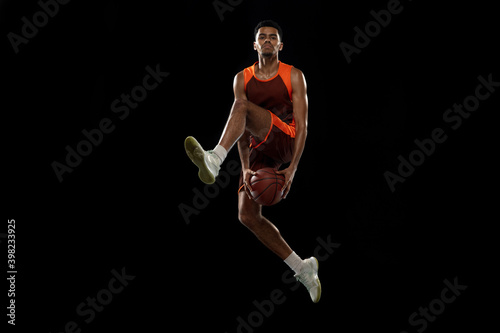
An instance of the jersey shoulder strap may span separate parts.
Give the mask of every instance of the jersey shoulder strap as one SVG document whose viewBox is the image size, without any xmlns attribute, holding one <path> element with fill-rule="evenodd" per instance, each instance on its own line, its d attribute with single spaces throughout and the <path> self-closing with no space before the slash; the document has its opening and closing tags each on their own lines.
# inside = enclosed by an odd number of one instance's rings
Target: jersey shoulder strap
<svg viewBox="0 0 500 333">
<path fill-rule="evenodd" d="M 255 62 L 253 65 L 248 67 L 244 69 L 243 74 L 244 72 L 244 87 L 246 93 L 246 91 L 247 83 L 253 78 L 255 71 L 254 66 L 259 62 Z"/>
<path fill-rule="evenodd" d="M 288 65 L 280 61 L 280 65 L 279 68 L 278 73 L 281 77 L 287 88 L 290 99 L 291 101 L 292 99 L 292 92 L 291 75 L 291 71 L 293 67 L 294 66 Z"/>
</svg>

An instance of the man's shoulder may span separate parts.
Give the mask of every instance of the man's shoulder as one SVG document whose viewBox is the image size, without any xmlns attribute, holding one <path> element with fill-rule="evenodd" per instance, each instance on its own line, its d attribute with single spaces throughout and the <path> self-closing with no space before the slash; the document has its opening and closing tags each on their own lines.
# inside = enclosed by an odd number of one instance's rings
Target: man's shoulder
<svg viewBox="0 0 500 333">
<path fill-rule="evenodd" d="M 243 79 L 248 76 L 252 76 L 254 73 L 254 65 L 247 67 L 238 72 L 235 76 L 235 80 L 236 79 L 238 78 Z"/>
<path fill-rule="evenodd" d="M 280 62 L 282 66 L 280 68 L 282 72 L 288 72 L 290 76 L 291 79 L 300 79 L 304 75 L 302 71 L 294 66 L 281 62 Z"/>
<path fill-rule="evenodd" d="M 299 69 L 293 66 L 292 65 L 291 71 L 291 75 L 294 76 L 299 76 L 303 75 L 303 72 Z"/>
</svg>

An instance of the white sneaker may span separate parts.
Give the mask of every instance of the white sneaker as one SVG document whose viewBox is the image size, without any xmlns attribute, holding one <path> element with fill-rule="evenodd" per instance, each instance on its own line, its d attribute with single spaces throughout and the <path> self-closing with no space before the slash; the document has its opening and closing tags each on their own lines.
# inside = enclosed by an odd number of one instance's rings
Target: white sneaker
<svg viewBox="0 0 500 333">
<path fill-rule="evenodd" d="M 189 136 L 185 140 L 184 144 L 186 152 L 188 156 L 192 161 L 199 169 L 198 173 L 199 177 L 204 183 L 208 184 L 212 184 L 214 183 L 220 169 L 220 158 L 215 154 L 211 151 L 205 151 L 194 137 Z"/>
<path fill-rule="evenodd" d="M 305 286 L 308 291 L 313 302 L 316 303 L 320 300 L 321 294 L 321 285 L 319 280 L 318 273 L 319 263 L 315 257 L 312 257 L 304 260 L 305 262 L 300 273 L 293 276 Z"/>
</svg>

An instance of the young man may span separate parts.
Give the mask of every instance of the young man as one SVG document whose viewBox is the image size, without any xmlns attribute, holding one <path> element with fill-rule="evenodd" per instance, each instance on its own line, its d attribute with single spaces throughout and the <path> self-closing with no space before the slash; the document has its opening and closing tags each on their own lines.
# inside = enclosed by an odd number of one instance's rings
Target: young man
<svg viewBox="0 0 500 333">
<path fill-rule="evenodd" d="M 281 28 L 275 21 L 267 20 L 259 23 L 254 32 L 254 48 L 258 54 L 258 62 L 238 73 L 235 77 L 233 85 L 235 98 L 230 114 L 218 145 L 212 150 L 205 151 L 192 136 L 185 139 L 185 148 L 188 156 L 199 169 L 198 175 L 203 182 L 209 184 L 214 183 L 221 165 L 230 149 L 237 143 L 242 165 L 242 172 L 240 176 L 239 203 L 239 220 L 254 233 L 261 242 L 289 265 L 295 271 L 295 276 L 308 290 L 313 302 L 318 302 L 321 295 L 321 287 L 318 275 L 318 260 L 313 257 L 303 260 L 291 249 L 275 226 L 261 214 L 262 206 L 256 203 L 251 196 L 250 178 L 259 168 L 270 167 L 278 170 L 282 164 L 290 163 L 289 167 L 277 173 L 285 175 L 284 199 L 288 195 L 304 148 L 307 132 L 308 103 L 305 78 L 301 71 L 278 60 L 278 54 L 283 48 Z"/>
</svg>

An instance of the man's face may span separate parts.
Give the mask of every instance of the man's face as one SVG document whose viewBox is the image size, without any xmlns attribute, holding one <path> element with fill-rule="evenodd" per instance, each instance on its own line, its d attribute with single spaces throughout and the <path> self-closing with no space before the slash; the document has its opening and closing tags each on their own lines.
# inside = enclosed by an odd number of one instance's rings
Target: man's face
<svg viewBox="0 0 500 333">
<path fill-rule="evenodd" d="M 278 52 L 282 50 L 283 46 L 282 42 L 280 40 L 277 28 L 269 27 L 261 27 L 258 31 L 256 35 L 256 39 L 254 43 L 254 48 L 258 53 L 264 57 L 270 57 L 277 54 Z"/>
</svg>

